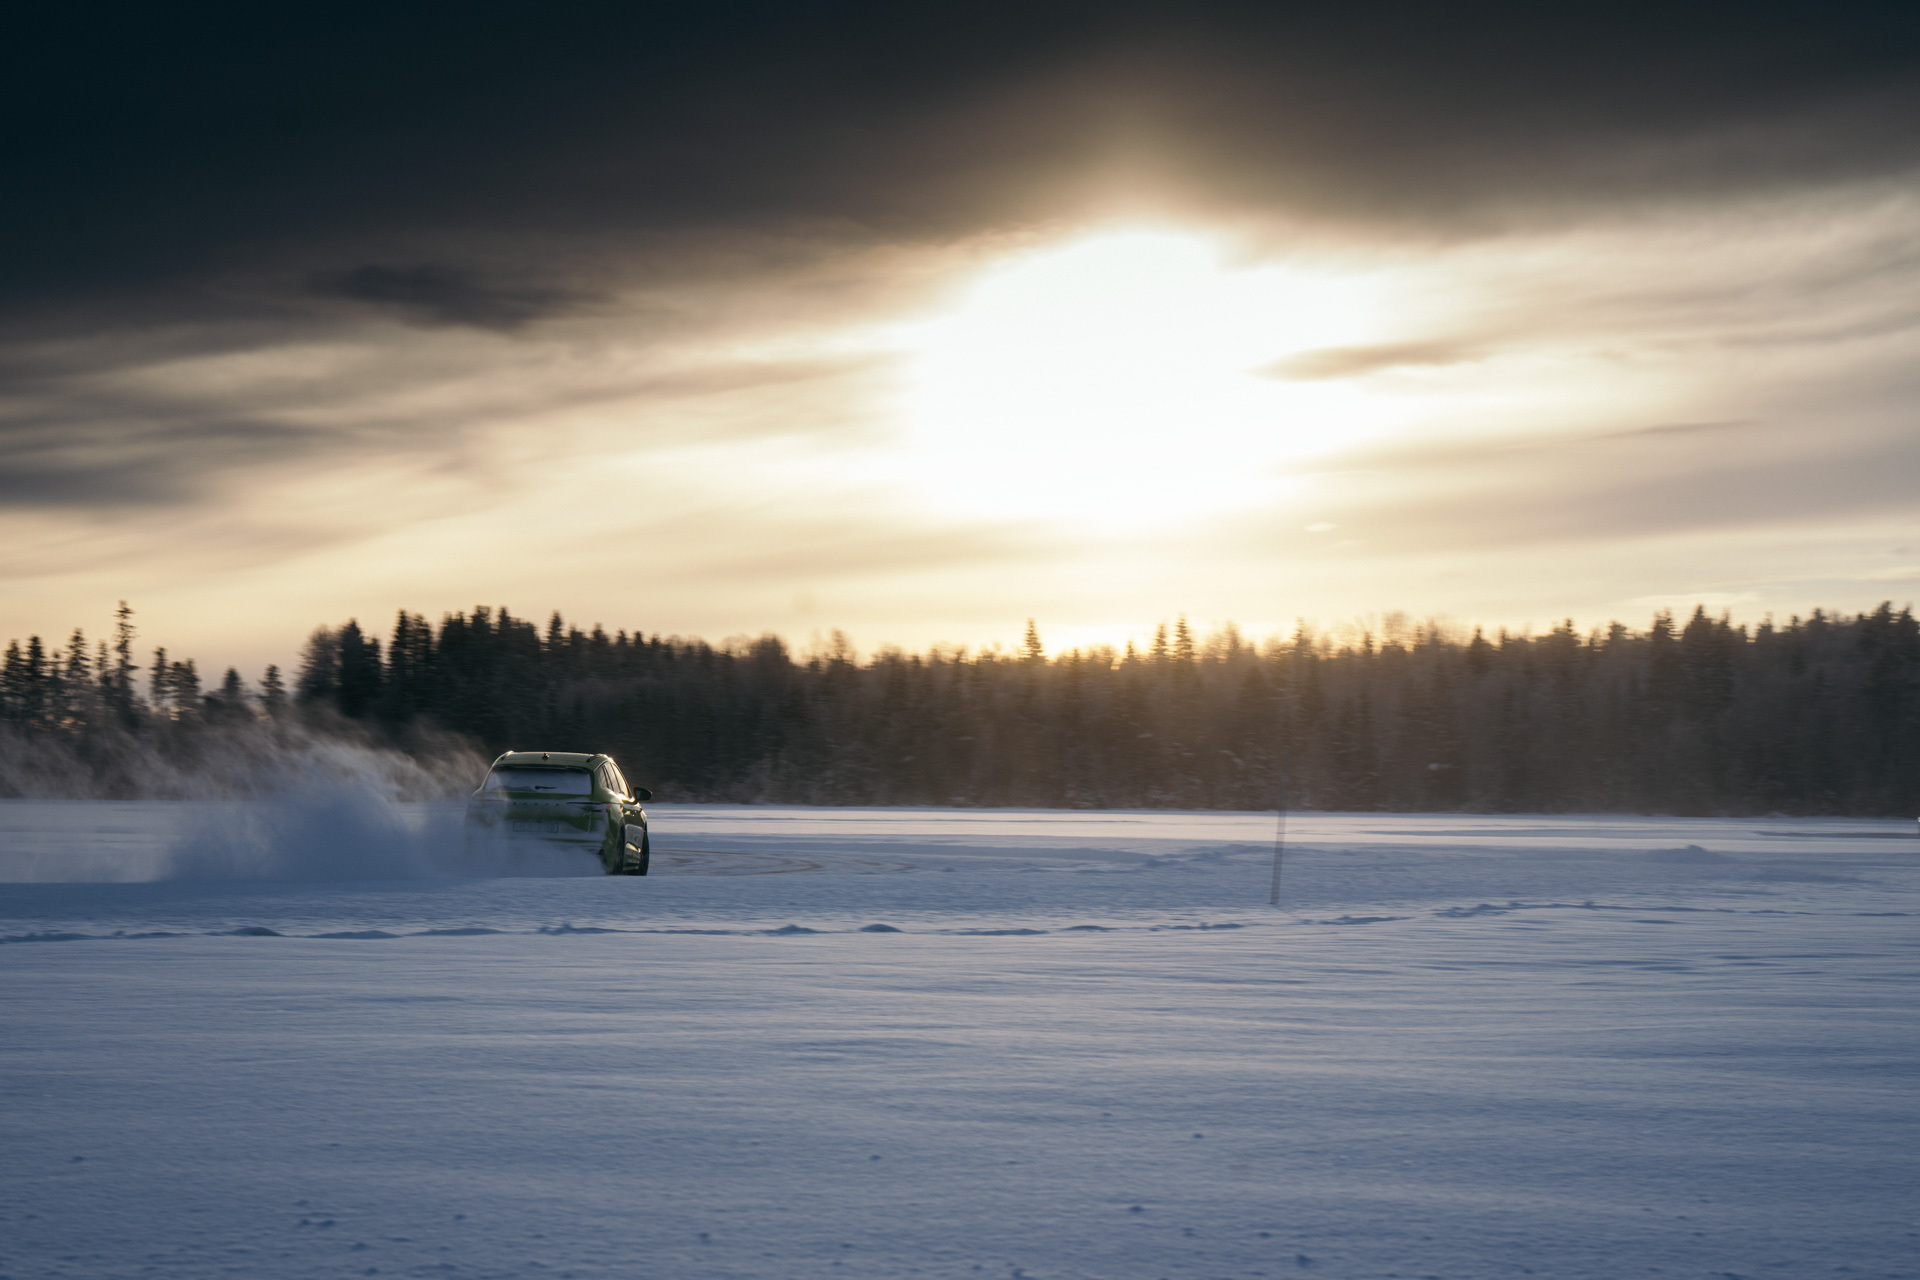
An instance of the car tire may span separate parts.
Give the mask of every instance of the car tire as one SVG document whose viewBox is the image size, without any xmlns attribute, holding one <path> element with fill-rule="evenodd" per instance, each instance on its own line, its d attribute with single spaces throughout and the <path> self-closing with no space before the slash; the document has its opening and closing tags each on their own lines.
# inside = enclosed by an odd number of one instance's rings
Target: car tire
<svg viewBox="0 0 1920 1280">
<path fill-rule="evenodd" d="M 643 828 L 641 845 L 636 869 L 631 874 L 642 876 L 648 875 L 650 860 L 650 838 L 648 832 Z"/>
<path fill-rule="evenodd" d="M 617 867 L 611 874 L 645 876 L 648 872 L 650 850 L 647 833 L 643 827 L 640 846 L 637 856 L 630 844 L 627 829 L 623 828 L 620 839 L 621 857 Z"/>
</svg>

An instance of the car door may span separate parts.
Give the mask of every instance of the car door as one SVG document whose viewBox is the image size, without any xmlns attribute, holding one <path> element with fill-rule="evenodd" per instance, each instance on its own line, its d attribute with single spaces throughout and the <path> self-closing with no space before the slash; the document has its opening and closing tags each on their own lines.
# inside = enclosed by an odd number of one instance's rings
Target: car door
<svg viewBox="0 0 1920 1280">
<path fill-rule="evenodd" d="M 623 799 L 628 818 L 644 829 L 646 821 L 646 815 L 631 786 L 624 777 L 617 765 L 609 760 L 608 767 Z"/>
<path fill-rule="evenodd" d="M 628 841 L 637 848 L 641 842 L 637 837 L 645 830 L 646 821 L 644 811 L 635 799 L 631 788 L 617 767 L 610 759 L 600 765 L 605 786 L 618 805 L 620 821 L 637 829 L 629 833 Z"/>
</svg>

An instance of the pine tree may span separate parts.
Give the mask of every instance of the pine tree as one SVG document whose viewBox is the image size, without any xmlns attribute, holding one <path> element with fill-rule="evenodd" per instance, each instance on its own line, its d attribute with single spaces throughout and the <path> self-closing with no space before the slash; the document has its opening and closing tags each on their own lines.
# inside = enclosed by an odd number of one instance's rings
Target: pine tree
<svg viewBox="0 0 1920 1280">
<path fill-rule="evenodd" d="M 261 681 L 263 709 L 270 718 L 277 719 L 284 715 L 287 703 L 287 697 L 283 681 L 277 665 L 269 664 L 265 669 Z"/>
<path fill-rule="evenodd" d="M 1045 651 L 1034 618 L 1028 617 L 1026 624 L 1021 653 L 1022 660 L 1030 664 L 1045 662 Z"/>
<path fill-rule="evenodd" d="M 303 650 L 301 668 L 296 684 L 296 698 L 301 705 L 308 705 L 337 702 L 339 686 L 338 640 L 332 627 L 320 626 L 311 631 Z"/>
<path fill-rule="evenodd" d="M 203 714 L 211 721 L 227 724 L 237 724 L 254 719 L 243 680 L 236 668 L 228 667 L 218 689 L 206 695 L 203 701 Z"/>
<path fill-rule="evenodd" d="M 1465 665 L 1470 674 L 1477 676 L 1486 673 L 1492 666 L 1493 647 L 1486 639 L 1480 627 L 1475 627 L 1472 637 L 1465 654 Z"/>
<path fill-rule="evenodd" d="M 43 730 L 49 727 L 49 708 L 50 696 L 49 665 L 43 644 L 37 634 L 29 637 L 23 665 L 21 719 L 32 729 Z"/>
<path fill-rule="evenodd" d="M 94 667 L 95 699 L 102 708 L 111 708 L 114 704 L 114 672 L 109 650 L 105 641 L 98 641 L 96 645 Z"/>
<path fill-rule="evenodd" d="M 95 720 L 95 696 L 94 669 L 87 642 L 81 629 L 76 627 L 68 642 L 63 678 L 63 698 L 59 717 L 64 721 L 83 728 Z"/>
<path fill-rule="evenodd" d="M 0 666 L 0 717 L 17 724 L 25 723 L 27 698 L 24 654 L 17 640 L 10 640 L 5 651 L 4 662 Z"/>
<path fill-rule="evenodd" d="M 370 713 L 381 693 L 382 673 L 379 642 L 363 635 L 355 620 L 349 620 L 337 633 L 337 705 L 342 714 L 357 719 Z"/>
<path fill-rule="evenodd" d="M 1178 615 L 1174 636 L 1173 649 L 1173 658 L 1175 662 L 1190 668 L 1195 660 L 1195 645 L 1192 633 L 1185 614 Z"/>
<path fill-rule="evenodd" d="M 201 688 L 195 662 L 191 659 L 171 663 L 167 679 L 168 690 L 171 697 L 174 719 L 191 719 L 199 714 L 201 707 Z"/>
<path fill-rule="evenodd" d="M 138 667 L 133 656 L 133 643 L 137 634 L 132 622 L 133 612 L 125 600 L 121 600 L 115 614 L 114 662 L 110 681 L 104 660 L 101 665 L 101 675 L 109 706 L 129 728 L 137 724 L 140 710 L 135 680 Z"/>
<path fill-rule="evenodd" d="M 432 678 L 434 673 L 432 628 L 423 616 L 410 614 L 404 609 L 399 611 L 389 645 L 380 715 L 393 724 L 404 723 L 427 709 L 433 700 Z"/>
<path fill-rule="evenodd" d="M 149 671 L 149 691 L 148 702 L 155 712 L 163 718 L 169 718 L 173 699 L 171 681 L 172 670 L 167 659 L 167 650 L 163 647 L 156 649 L 153 663 Z"/>
</svg>

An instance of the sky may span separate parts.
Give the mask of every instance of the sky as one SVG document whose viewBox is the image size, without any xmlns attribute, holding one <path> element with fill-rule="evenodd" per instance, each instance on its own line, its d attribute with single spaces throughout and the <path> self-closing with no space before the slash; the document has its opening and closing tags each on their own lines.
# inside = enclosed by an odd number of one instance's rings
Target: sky
<svg viewBox="0 0 1920 1280">
<path fill-rule="evenodd" d="M 313 625 L 504 605 L 520 615 L 711 639 L 776 632 L 802 649 L 838 628 L 861 647 L 1013 643 L 1031 616 L 1050 649 L 1139 638 L 1179 615 L 1260 635 L 1404 616 L 1513 627 L 1631 622 L 1700 604 L 1746 621 L 1920 596 L 1920 10 L 1881 4 L 590 4 L 51 7 L 18 22 L 0 59 L 9 194 L 0 211 L 0 636 L 104 634 L 116 600 L 133 603 L 144 637 L 213 668 L 287 662 Z"/>
</svg>

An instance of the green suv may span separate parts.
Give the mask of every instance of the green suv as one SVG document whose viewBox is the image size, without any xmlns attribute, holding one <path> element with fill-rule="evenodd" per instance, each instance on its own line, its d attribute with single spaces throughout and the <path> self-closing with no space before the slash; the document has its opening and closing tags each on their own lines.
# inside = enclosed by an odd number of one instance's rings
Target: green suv
<svg viewBox="0 0 1920 1280">
<path fill-rule="evenodd" d="M 653 797 L 647 788 L 631 788 L 612 759 L 604 754 L 510 751 L 495 759 L 485 780 L 469 801 L 465 820 L 469 842 L 487 838 L 527 839 L 596 853 L 608 875 L 647 875 L 650 857 L 647 817 L 641 803 Z"/>
</svg>

